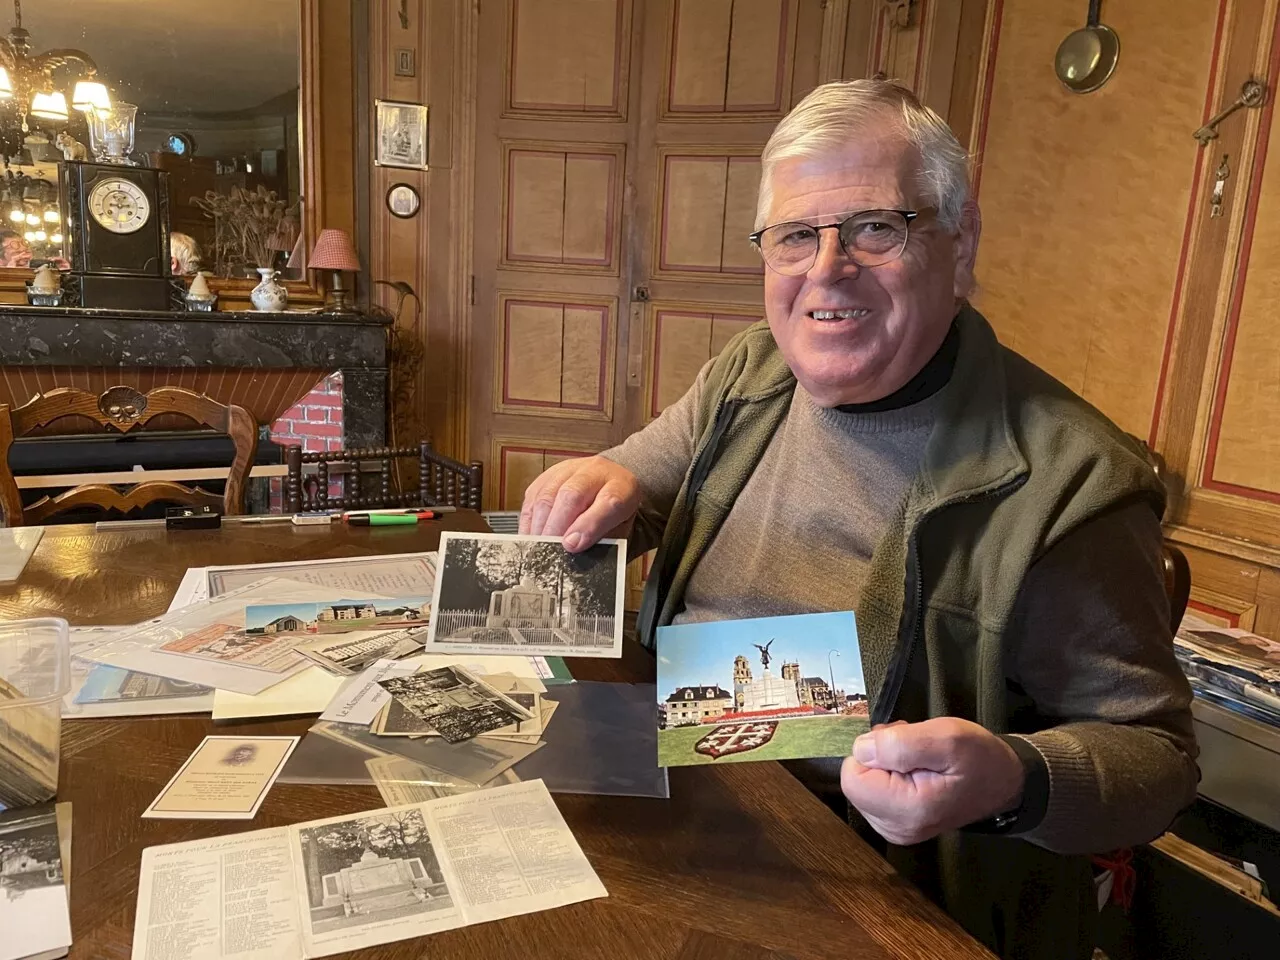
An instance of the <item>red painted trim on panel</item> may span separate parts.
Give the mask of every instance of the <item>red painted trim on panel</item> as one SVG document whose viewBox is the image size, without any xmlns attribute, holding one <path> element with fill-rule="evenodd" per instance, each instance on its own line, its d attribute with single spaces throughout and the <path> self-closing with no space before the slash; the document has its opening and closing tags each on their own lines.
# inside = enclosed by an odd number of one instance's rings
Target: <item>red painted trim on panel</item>
<svg viewBox="0 0 1280 960">
<path fill-rule="evenodd" d="M 606 382 L 608 367 L 607 347 L 608 341 L 609 315 L 608 308 L 600 305 L 569 302 L 517 299 L 509 299 L 504 302 L 503 317 L 504 330 L 503 343 L 502 399 L 505 405 L 550 408 L 604 412 L 607 398 Z M 513 398 L 509 392 L 510 344 L 510 309 L 512 305 L 525 305 L 541 307 L 560 307 L 562 314 L 562 343 L 563 339 L 563 311 L 567 308 L 581 309 L 585 311 L 598 311 L 601 321 L 600 360 L 597 403 L 593 405 L 574 403 L 567 403 L 562 400 L 554 401 Z M 563 391 L 563 369 L 559 380 Z"/>
<path fill-rule="evenodd" d="M 1189 599 L 1187 607 L 1216 616 L 1226 620 L 1229 626 L 1233 628 L 1238 628 L 1240 620 L 1240 614 L 1230 612 L 1202 602 Z"/>
<path fill-rule="evenodd" d="M 912 90 L 918 94 L 920 84 L 921 68 L 924 56 L 924 45 L 926 30 L 927 6 L 928 0 L 920 0 L 918 15 L 919 28 L 918 33 L 916 55 L 913 78 Z"/>
<path fill-rule="evenodd" d="M 678 105 L 673 99 L 676 70 L 680 0 L 675 0 L 670 44 L 671 58 L 666 95 L 668 113 L 700 113 L 707 114 L 781 111 L 784 97 L 783 83 L 787 56 L 787 43 L 789 32 L 790 0 L 783 0 L 780 7 L 779 38 L 775 77 L 775 96 L 773 101 L 768 103 L 729 105 L 727 101 L 727 72 L 726 77 L 725 103 L 720 106 L 701 104 Z M 726 72 L 732 52 L 731 48 L 726 51 Z M 732 36 L 732 19 L 729 30 Z"/>
<path fill-rule="evenodd" d="M 564 450 L 551 448 L 518 446 L 501 446 L 500 451 L 499 480 L 499 508 L 503 510 L 509 509 L 505 500 L 508 453 L 527 453 L 571 457 L 575 458 L 593 456 L 595 452 L 578 450 Z"/>
<path fill-rule="evenodd" d="M 1170 309 L 1148 440 L 1153 448 L 1156 443 L 1163 401 L 1166 389 L 1177 317 L 1180 310 L 1185 278 L 1185 269 L 1191 245 L 1195 207 L 1199 200 L 1199 193 L 1204 167 L 1205 149 L 1198 149 L 1194 166 L 1193 177 Z M 1202 123 L 1208 120 L 1217 95 L 1217 70 L 1225 21 L 1227 0 L 1220 0 L 1205 100 L 1202 112 Z"/>
<path fill-rule="evenodd" d="M 614 75 L 610 103 L 606 105 L 583 105 L 576 110 L 562 103 L 551 103 L 515 100 L 514 89 L 518 46 L 516 36 L 519 0 L 511 0 L 510 36 L 509 41 L 509 64 L 507 82 L 507 109 L 516 110 L 556 112 L 565 114 L 586 113 L 613 113 L 619 110 L 620 67 L 623 49 L 623 15 L 625 0 L 616 0 L 614 52 Z"/>
<path fill-rule="evenodd" d="M 1222 359 L 1210 418 L 1208 446 L 1201 482 L 1203 487 L 1267 502 L 1280 503 L 1280 493 L 1213 480 L 1220 434 L 1250 259 L 1263 176 L 1265 169 L 1271 125 L 1274 113 L 1276 84 L 1280 71 L 1280 18 L 1275 25 L 1272 40 L 1272 55 L 1268 70 L 1269 95 L 1260 122 L 1249 194 L 1256 202 L 1247 207 L 1237 273 L 1233 286 Z"/>
<path fill-rule="evenodd" d="M 979 195 L 986 142 L 990 109 L 993 91 L 996 61 L 1002 20 L 1003 0 L 994 0 L 991 28 L 988 45 L 989 49 L 982 100 L 980 104 L 978 134 L 974 160 L 972 195 L 976 202 Z"/>
</svg>

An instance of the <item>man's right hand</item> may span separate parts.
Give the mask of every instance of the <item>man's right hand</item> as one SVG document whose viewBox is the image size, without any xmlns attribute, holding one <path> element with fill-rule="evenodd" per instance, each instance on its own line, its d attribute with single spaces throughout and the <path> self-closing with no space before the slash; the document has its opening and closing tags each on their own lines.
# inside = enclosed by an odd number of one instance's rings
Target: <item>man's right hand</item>
<svg viewBox="0 0 1280 960">
<path fill-rule="evenodd" d="M 543 472 L 525 491 L 520 518 L 519 533 L 526 534 L 564 537 L 564 546 L 570 552 L 580 552 L 606 537 L 626 537 L 640 504 L 640 491 L 636 477 L 627 469 L 599 456 L 562 461 Z"/>
</svg>

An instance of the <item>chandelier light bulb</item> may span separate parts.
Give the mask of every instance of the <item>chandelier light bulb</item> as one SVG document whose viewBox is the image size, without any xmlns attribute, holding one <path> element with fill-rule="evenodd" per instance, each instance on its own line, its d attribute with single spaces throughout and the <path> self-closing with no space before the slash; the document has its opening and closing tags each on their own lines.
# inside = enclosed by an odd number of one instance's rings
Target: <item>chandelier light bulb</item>
<svg viewBox="0 0 1280 960">
<path fill-rule="evenodd" d="M 38 226 L 41 222 L 40 217 L 35 214 L 27 214 L 24 219 L 27 224 L 31 226 Z"/>
<path fill-rule="evenodd" d="M 13 95 L 12 83 L 8 72 L 6 68 L 0 66 L 0 99 L 10 99 Z"/>
<path fill-rule="evenodd" d="M 35 241 L 35 233 L 32 231 L 26 231 L 23 235 L 25 240 L 29 243 Z"/>
<path fill-rule="evenodd" d="M 59 212 L 55 209 L 46 209 L 43 215 L 44 221 L 51 223 L 58 223 L 60 220 Z"/>
<path fill-rule="evenodd" d="M 57 91 L 51 92 L 45 91 L 35 93 L 32 98 L 30 111 L 33 116 L 44 119 L 59 120 L 69 120 L 69 115 L 65 95 Z"/>
<path fill-rule="evenodd" d="M 43 242 L 47 240 L 48 236 L 45 230 L 39 230 L 34 232 L 34 237 L 37 242 Z"/>
<path fill-rule="evenodd" d="M 9 218 L 12 222 L 19 223 L 25 222 L 25 215 L 21 209 L 12 209 L 9 215 Z"/>
<path fill-rule="evenodd" d="M 63 242 L 63 236 L 59 233 L 53 233 L 49 239 L 52 244 L 59 245 Z"/>
</svg>

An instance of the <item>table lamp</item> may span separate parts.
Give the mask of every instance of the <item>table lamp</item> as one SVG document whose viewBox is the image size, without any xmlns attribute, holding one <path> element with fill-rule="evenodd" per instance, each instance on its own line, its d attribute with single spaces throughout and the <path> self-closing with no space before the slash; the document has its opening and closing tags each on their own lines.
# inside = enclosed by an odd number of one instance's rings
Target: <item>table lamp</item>
<svg viewBox="0 0 1280 960">
<path fill-rule="evenodd" d="M 349 293 L 344 283 L 343 271 L 359 272 L 360 264 L 351 237 L 344 229 L 323 229 L 317 239 L 308 266 L 314 269 L 325 269 L 333 271 L 332 282 L 326 302 L 326 309 L 335 312 L 349 312 L 354 308 Z"/>
</svg>

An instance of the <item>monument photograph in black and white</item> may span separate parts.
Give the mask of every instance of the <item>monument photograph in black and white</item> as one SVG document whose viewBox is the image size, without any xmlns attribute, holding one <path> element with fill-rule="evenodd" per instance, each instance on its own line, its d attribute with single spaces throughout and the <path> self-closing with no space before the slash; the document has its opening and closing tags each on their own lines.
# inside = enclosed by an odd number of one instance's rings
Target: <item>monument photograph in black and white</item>
<svg viewBox="0 0 1280 960">
<path fill-rule="evenodd" d="M 421 811 L 408 808 L 383 813 L 342 818 L 299 830 L 301 861 L 306 880 L 310 927 L 313 936 L 348 928 L 371 925 L 408 916 L 430 914 L 453 909 L 454 904 Z"/>
<path fill-rule="evenodd" d="M 620 657 L 625 580 L 626 541 L 608 539 L 577 555 L 566 552 L 559 538 L 492 534 L 467 534 L 447 532 L 442 535 L 427 651 L 449 652 Z"/>
</svg>

